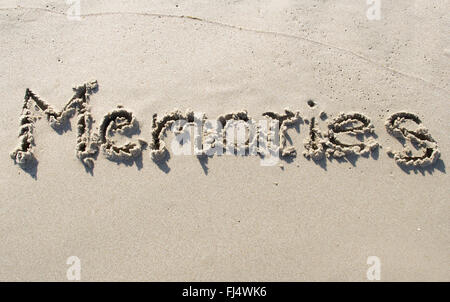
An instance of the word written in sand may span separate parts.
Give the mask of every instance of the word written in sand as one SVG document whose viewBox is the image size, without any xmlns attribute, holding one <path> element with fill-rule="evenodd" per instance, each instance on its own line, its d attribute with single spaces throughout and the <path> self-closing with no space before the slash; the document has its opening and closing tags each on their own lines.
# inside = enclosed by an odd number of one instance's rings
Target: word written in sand
<svg viewBox="0 0 450 302">
<path fill-rule="evenodd" d="M 172 149 L 179 143 L 190 141 L 190 134 L 194 131 L 194 155 L 199 156 L 210 156 L 226 154 L 245 155 L 258 155 L 265 160 L 266 165 L 272 165 L 280 157 L 296 157 L 296 150 L 293 145 L 288 145 L 287 131 L 301 122 L 309 123 L 309 134 L 304 143 L 304 157 L 317 161 L 326 158 L 340 158 L 352 155 L 368 155 L 379 147 L 379 143 L 375 140 L 374 127 L 369 118 L 361 113 L 341 113 L 328 123 L 327 131 L 323 132 L 319 129 L 315 118 L 303 120 L 299 113 L 286 109 L 284 113 L 268 112 L 263 113 L 263 119 L 258 122 L 250 117 L 246 110 L 222 115 L 210 121 L 204 113 L 195 113 L 190 110 L 183 112 L 176 110 L 159 117 L 153 114 L 151 138 L 150 142 L 140 139 L 135 142 L 116 143 L 115 136 L 120 135 L 128 137 L 139 133 L 139 123 L 133 113 L 120 105 L 104 116 L 96 131 L 93 130 L 94 121 L 88 105 L 92 94 L 99 89 L 96 80 L 73 88 L 74 95 L 61 111 L 57 111 L 29 89 L 26 90 L 20 121 L 19 144 L 11 154 L 12 159 L 19 165 L 24 166 L 36 161 L 33 149 L 35 145 L 34 133 L 35 123 L 40 116 L 45 116 L 51 127 L 58 131 L 62 130 L 73 116 L 77 114 L 77 128 L 76 155 L 88 170 L 92 168 L 100 150 L 108 159 L 117 161 L 131 159 L 141 156 L 144 149 L 149 147 L 152 159 L 156 162 L 167 160 L 168 151 L 164 138 L 169 130 L 176 134 Z M 395 151 L 388 148 L 388 153 L 399 165 L 422 167 L 434 164 L 440 156 L 438 145 L 417 115 L 409 112 L 399 112 L 390 116 L 385 123 L 387 132 L 398 139 L 403 145 L 403 150 Z M 342 142 L 342 135 L 355 136 L 355 143 Z M 190 154 L 191 147 L 182 149 L 182 154 Z M 407 141 L 414 147 L 415 151 L 405 146 Z M 320 119 L 326 119 L 328 114 L 321 112 Z M 308 105 L 315 106 L 315 102 L 309 100 Z M 410 127 L 411 122 L 417 126 Z"/>
</svg>

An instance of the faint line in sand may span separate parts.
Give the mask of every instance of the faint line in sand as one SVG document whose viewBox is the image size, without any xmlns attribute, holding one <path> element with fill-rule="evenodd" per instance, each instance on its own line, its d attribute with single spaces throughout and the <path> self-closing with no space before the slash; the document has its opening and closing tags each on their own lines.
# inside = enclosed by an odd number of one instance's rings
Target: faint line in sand
<svg viewBox="0 0 450 302">
<path fill-rule="evenodd" d="M 196 21 L 237 30 L 262 34 L 277 36 L 299 40 L 305 41 L 319 46 L 331 48 L 344 52 L 359 58 L 378 67 L 399 75 L 425 83 L 434 88 L 442 90 L 448 93 L 450 91 L 444 87 L 439 86 L 418 76 L 401 71 L 372 60 L 365 56 L 352 50 L 319 41 L 304 37 L 286 33 L 274 31 L 267 31 L 258 29 L 246 28 L 241 26 L 229 24 L 197 17 L 182 15 L 178 15 L 155 13 L 122 12 L 104 12 L 100 13 L 81 14 L 80 17 L 110 16 L 119 15 L 126 15 L 143 16 L 163 18 L 183 19 Z M 9 8 L 0 8 L 0 11 L 4 11 L 22 9 L 41 11 L 63 16 L 67 16 L 67 14 L 49 9 L 36 7 L 17 7 L 15 8 L 11 7 Z"/>
</svg>

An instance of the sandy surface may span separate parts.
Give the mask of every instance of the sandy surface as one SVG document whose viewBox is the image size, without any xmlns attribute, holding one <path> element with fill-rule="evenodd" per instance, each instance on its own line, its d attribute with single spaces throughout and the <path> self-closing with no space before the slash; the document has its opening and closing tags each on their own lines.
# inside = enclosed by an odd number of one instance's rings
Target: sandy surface
<svg viewBox="0 0 450 302">
<path fill-rule="evenodd" d="M 367 2 L 351 0 L 327 1 L 136 1 L 81 1 L 81 21 L 68 20 L 65 15 L 68 8 L 64 1 L 4 1 L 0 2 L 0 98 L 2 102 L 0 127 L 0 280 L 66 281 L 67 257 L 76 256 L 81 260 L 82 280 L 219 281 L 365 281 L 368 256 L 380 257 L 382 281 L 450 280 L 449 195 L 448 169 L 450 146 L 448 133 L 450 69 L 449 1 L 408 0 L 382 1 L 381 20 L 369 21 L 366 16 Z M 298 110 L 305 120 L 315 116 L 324 131 L 328 122 L 317 118 L 325 110 L 330 119 L 342 112 L 360 111 L 371 119 L 381 148 L 374 154 L 345 161 L 328 160 L 317 163 L 302 156 L 304 139 L 308 137 L 308 126 L 301 123 L 298 134 L 294 129 L 289 132 L 298 155 L 290 161 L 282 161 L 282 166 L 264 167 L 257 156 L 222 156 L 200 161 L 194 156 L 174 156 L 163 166 L 153 163 L 148 150 L 143 150 L 142 161 L 131 165 L 110 161 L 100 153 L 91 176 L 76 156 L 76 118 L 71 118 L 72 128 L 63 134 L 55 133 L 44 117 L 35 123 L 35 155 L 39 162 L 34 177 L 15 165 L 9 154 L 18 144 L 19 119 L 26 89 L 31 89 L 59 111 L 73 95 L 72 87 L 94 79 L 98 81 L 99 90 L 89 98 L 96 128 L 105 115 L 120 104 L 134 113 L 140 124 L 141 133 L 131 139 L 151 140 L 153 113 L 161 115 L 176 108 L 203 112 L 212 118 L 245 108 L 256 120 L 266 111 Z M 385 130 L 385 121 L 393 112 L 404 111 L 417 113 L 439 146 L 441 157 L 431 168 L 401 169 L 386 153 L 387 147 L 401 151 L 401 144 Z M 309 98 L 318 103 L 313 110 L 306 104 Z"/>
</svg>

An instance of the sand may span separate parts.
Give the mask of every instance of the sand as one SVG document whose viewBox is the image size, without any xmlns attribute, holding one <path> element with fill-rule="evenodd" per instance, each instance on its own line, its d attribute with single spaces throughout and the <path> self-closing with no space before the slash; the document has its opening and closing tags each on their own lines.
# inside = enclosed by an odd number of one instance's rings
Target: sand
<svg viewBox="0 0 450 302">
<path fill-rule="evenodd" d="M 81 281 L 367 281 L 368 257 L 377 256 L 381 263 L 381 281 L 450 281 L 449 184 L 446 166 L 449 160 L 449 34 L 448 1 L 381 1 L 381 20 L 368 20 L 366 1 L 128 1 L 80 1 L 81 17 L 67 17 L 74 12 L 64 1 L 3 1 L 0 5 L 1 72 L 0 191 L 0 281 L 67 281 L 68 258 L 81 260 Z M 242 124 L 251 135 L 240 146 L 227 136 L 225 129 Z M 173 144 L 180 135 L 193 145 L 178 152 Z M 209 124 L 204 133 L 198 125 Z M 226 152 L 237 146 L 236 155 Z M 260 147 L 261 140 L 270 150 Z"/>
</svg>

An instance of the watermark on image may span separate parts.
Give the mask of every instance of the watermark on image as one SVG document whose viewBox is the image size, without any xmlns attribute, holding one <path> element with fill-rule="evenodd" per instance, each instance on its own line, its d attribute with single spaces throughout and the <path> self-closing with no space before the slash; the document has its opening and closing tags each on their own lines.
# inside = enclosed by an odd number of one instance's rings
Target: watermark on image
<svg viewBox="0 0 450 302">
<path fill-rule="evenodd" d="M 366 0 L 367 5 L 368 7 L 366 13 L 368 20 L 372 21 L 381 20 L 381 0 Z"/>
<path fill-rule="evenodd" d="M 81 21 L 81 0 L 65 0 L 66 3 L 69 7 L 67 11 L 66 10 L 67 19 L 71 21 Z"/>
<path fill-rule="evenodd" d="M 70 265 L 66 272 L 67 280 L 72 281 L 80 281 L 81 279 L 81 260 L 76 256 L 70 256 L 67 260 L 65 264 Z"/>
<path fill-rule="evenodd" d="M 370 265 L 368 269 L 367 268 L 366 276 L 369 281 L 377 281 L 381 280 L 381 262 L 379 257 L 375 256 L 369 256 L 367 259 L 367 265 Z"/>
<path fill-rule="evenodd" d="M 202 120 L 203 113 L 195 113 L 195 117 L 193 122 L 181 119 L 173 122 L 170 131 L 175 134 L 170 146 L 173 155 L 178 156 L 186 155 L 205 156 L 211 157 L 214 156 L 260 156 L 260 162 L 261 166 L 274 166 L 280 161 L 280 137 L 279 122 L 276 120 L 262 120 L 258 121 L 250 120 L 229 120 L 225 122 L 211 119 Z"/>
</svg>

